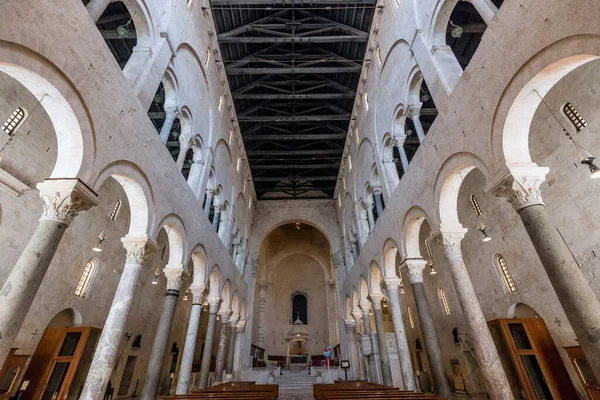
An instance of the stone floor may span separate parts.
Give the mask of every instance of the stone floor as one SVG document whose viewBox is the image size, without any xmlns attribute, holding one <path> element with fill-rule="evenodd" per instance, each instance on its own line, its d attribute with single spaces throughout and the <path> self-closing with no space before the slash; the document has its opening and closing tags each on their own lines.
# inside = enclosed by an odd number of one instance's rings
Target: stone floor
<svg viewBox="0 0 600 400">
<path fill-rule="evenodd" d="M 279 400 L 313 400 L 313 395 L 312 388 L 308 389 L 287 389 L 283 388 L 285 389 L 280 389 L 279 396 Z"/>
</svg>

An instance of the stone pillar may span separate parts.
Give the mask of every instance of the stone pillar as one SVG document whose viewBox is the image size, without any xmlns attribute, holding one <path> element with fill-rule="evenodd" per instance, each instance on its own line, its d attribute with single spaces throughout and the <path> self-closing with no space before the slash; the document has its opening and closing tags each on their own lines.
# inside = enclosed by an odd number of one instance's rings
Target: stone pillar
<svg viewBox="0 0 600 400">
<path fill-rule="evenodd" d="M 199 197 L 198 190 L 202 173 L 202 167 L 204 164 L 202 157 L 201 150 L 197 147 L 193 147 L 194 154 L 193 157 L 193 162 L 190 169 L 187 182 L 197 198 Z"/>
<path fill-rule="evenodd" d="M 480 15 L 484 21 L 489 27 L 494 17 L 498 11 L 498 9 L 491 0 L 470 0 L 471 3 Z"/>
<path fill-rule="evenodd" d="M 404 263 L 403 270 L 408 277 L 412 287 L 421 329 L 423 335 L 425 347 L 437 396 L 450 399 L 452 395 L 445 370 L 444 365 L 445 364 L 431 312 L 428 304 L 423 281 L 423 270 L 427 265 L 427 261 L 423 259 L 407 259 Z"/>
<path fill-rule="evenodd" d="M 578 340 L 592 368 L 596 374 L 600 374 L 600 305 L 598 300 L 564 240 L 546 213 L 545 206 L 541 197 L 540 186 L 548 172 L 548 168 L 530 167 L 520 167 L 507 170 L 492 182 L 485 191 L 492 191 L 496 195 L 507 199 L 515 209 L 521 218 L 527 232 Z"/>
<path fill-rule="evenodd" d="M 256 314 L 257 331 L 256 346 L 263 348 L 265 348 L 265 325 L 265 313 L 266 309 L 267 297 L 268 281 L 260 281 L 258 285 L 259 289 L 258 308 Z"/>
<path fill-rule="evenodd" d="M 362 317 L 362 313 L 357 307 L 352 311 L 352 315 L 355 323 L 354 327 L 354 331 L 355 335 L 354 342 L 356 346 L 358 354 L 359 370 L 359 374 L 360 380 L 369 381 L 367 370 L 367 362 L 366 357 L 362 350 L 362 345 L 358 345 L 361 337 L 360 329 Z"/>
<path fill-rule="evenodd" d="M 187 153 L 191 147 L 191 138 L 188 136 L 180 136 L 179 140 L 180 144 L 180 150 L 176 163 L 177 167 L 180 172 L 182 171 Z"/>
<path fill-rule="evenodd" d="M 177 267 L 167 267 L 163 270 L 167 279 L 167 287 L 162 309 L 155 335 L 153 344 L 148 362 L 142 393 L 140 399 L 145 400 L 155 400 L 157 395 L 159 383 L 166 354 L 169 342 L 172 325 L 180 289 L 181 290 L 183 269 L 181 266 Z"/>
<path fill-rule="evenodd" d="M 371 301 L 373 305 L 373 309 L 376 325 L 377 334 L 381 364 L 382 375 L 384 385 L 393 386 L 393 382 L 392 377 L 390 363 L 384 326 L 381 302 L 385 296 L 381 293 L 370 293 Z"/>
<path fill-rule="evenodd" d="M 33 234 L 9 275 L 0 292 L 0 366 L 4 362 L 38 291 L 66 229 L 78 213 L 98 204 L 97 195 L 82 182 L 76 179 L 50 179 L 36 185 L 45 204 L 39 223 Z"/>
<path fill-rule="evenodd" d="M 176 390 L 176 394 L 188 394 L 191 373 L 195 351 L 198 330 L 200 321 L 203 298 L 204 296 L 205 286 L 195 286 L 193 285 L 189 288 L 192 295 L 192 308 L 190 314 L 184 349 L 182 355 L 179 371 L 179 375 Z"/>
<path fill-rule="evenodd" d="M 344 304 L 343 283 L 346 277 L 346 267 L 343 254 L 340 252 L 335 252 L 332 257 L 335 276 L 334 290 L 333 292 L 336 299 L 337 321 L 338 325 L 337 328 L 340 345 L 340 355 L 343 359 L 349 357 L 349 351 L 348 338 L 341 333 L 344 332 L 344 322 L 342 317 L 345 313 L 344 308 Z"/>
<path fill-rule="evenodd" d="M 140 274 L 149 251 L 148 238 L 135 238 L 126 236 L 122 239 L 126 253 L 126 262 L 98 343 L 80 398 L 85 400 L 102 399 L 112 372 L 116 364 L 119 349 L 125 332 L 125 328 Z"/>
<path fill-rule="evenodd" d="M 164 107 L 165 115 L 165 120 L 161 128 L 160 134 L 160 138 L 163 143 L 166 144 L 169 138 L 173 124 L 178 114 L 177 107 L 178 106 L 173 105 Z"/>
<path fill-rule="evenodd" d="M 350 373 L 350 379 L 358 379 L 360 375 L 360 368 L 358 354 L 358 344 L 355 336 L 355 323 L 354 319 L 344 319 L 345 327 L 345 332 L 347 339 L 350 344 L 349 349 Z"/>
<path fill-rule="evenodd" d="M 225 309 L 227 310 L 220 310 L 221 327 L 219 337 L 215 371 L 215 383 L 220 383 L 222 380 L 225 358 L 227 335 L 229 327 L 229 317 L 231 314 L 231 310 Z"/>
<path fill-rule="evenodd" d="M 399 136 L 395 138 L 395 143 L 398 149 L 401 161 L 402 166 L 405 174 L 408 170 L 409 162 L 404 147 L 404 143 L 406 139 L 406 136 Z"/>
<path fill-rule="evenodd" d="M 474 288 L 463 260 L 461 242 L 466 232 L 465 228 L 455 229 L 441 228 L 438 232 L 434 233 L 430 241 L 440 246 L 449 265 L 459 302 L 463 312 L 473 346 L 486 388 L 491 399 L 510 400 L 514 398 L 507 378 L 488 327 Z"/>
<path fill-rule="evenodd" d="M 378 187 L 373 187 L 373 194 L 376 210 L 379 218 L 382 214 L 384 209 L 383 206 L 382 192 L 381 187 L 377 186 Z"/>
<path fill-rule="evenodd" d="M 200 382 L 200 389 L 205 389 L 208 385 L 208 381 L 210 370 L 213 343 L 217 312 L 221 300 L 220 297 L 208 297 L 209 307 L 209 317 L 203 352 L 203 355 L 201 363 Z"/>
<path fill-rule="evenodd" d="M 220 220 L 220 216 L 222 205 L 220 204 L 215 204 L 214 207 L 214 212 L 212 224 L 214 230 L 218 233 L 219 231 Z"/>
<path fill-rule="evenodd" d="M 371 232 L 375 227 L 375 221 L 373 211 L 373 205 L 370 201 L 366 201 L 364 204 L 364 208 L 366 209 L 367 217 L 369 228 L 369 232 Z"/>
<path fill-rule="evenodd" d="M 378 357 L 376 350 L 378 346 L 375 342 L 376 338 L 373 337 L 369 313 L 370 303 L 367 299 L 359 302 L 359 305 L 362 312 L 363 326 L 363 343 L 365 334 L 366 335 L 371 346 L 370 352 L 362 352 L 367 357 L 366 361 L 368 373 L 371 377 L 371 381 L 377 383 L 382 383 L 382 379 L 379 375 L 380 368 L 377 368 L 375 364 Z"/>
<path fill-rule="evenodd" d="M 211 209 L 214 196 L 214 190 L 212 189 L 207 189 L 206 192 L 206 200 L 204 206 L 204 212 L 207 217 L 208 217 L 210 213 L 210 209 Z"/>
<path fill-rule="evenodd" d="M 411 362 L 411 357 L 402 315 L 398 288 L 400 285 L 400 279 L 396 277 L 385 278 L 386 287 L 388 292 L 393 323 L 398 353 L 404 386 L 404 389 L 415 391 L 416 387 L 413 370 Z"/>
<path fill-rule="evenodd" d="M 90 15 L 94 23 L 97 23 L 101 16 L 112 1 L 113 0 L 92 0 L 86 5 L 86 9 Z"/>
<path fill-rule="evenodd" d="M 425 133 L 422 125 L 420 119 L 420 113 L 421 107 L 419 106 L 411 106 L 409 109 L 410 116 L 414 125 L 419 142 L 421 143 L 424 141 L 425 137 Z"/>
<path fill-rule="evenodd" d="M 229 320 L 229 330 L 230 328 L 229 336 L 229 343 L 227 352 L 226 375 L 232 375 L 233 371 L 235 351 L 236 338 L 237 334 L 237 325 L 239 318 L 239 314 L 233 314 Z"/>
<path fill-rule="evenodd" d="M 240 339 L 244 338 L 244 334 L 246 330 L 246 320 L 240 319 L 237 325 L 236 334 L 235 352 L 233 364 L 233 375 L 234 379 L 239 379 L 241 376 L 241 372 L 243 365 L 245 357 L 244 351 L 246 350 L 245 343 Z"/>
</svg>

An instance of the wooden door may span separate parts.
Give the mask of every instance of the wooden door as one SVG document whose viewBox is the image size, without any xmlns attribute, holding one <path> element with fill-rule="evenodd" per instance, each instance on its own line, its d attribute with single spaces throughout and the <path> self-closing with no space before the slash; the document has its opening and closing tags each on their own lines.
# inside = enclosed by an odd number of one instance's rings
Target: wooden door
<svg viewBox="0 0 600 400">
<path fill-rule="evenodd" d="M 577 373 L 582 384 L 586 389 L 590 398 L 593 400 L 600 400 L 600 386 L 599 381 L 592 370 L 582 349 L 580 346 L 573 346 L 571 347 L 565 347 L 565 349 L 573 366 Z"/>
<path fill-rule="evenodd" d="M 0 372 L 0 400 L 7 400 L 16 392 L 17 388 L 16 386 L 19 381 L 24 369 L 25 364 L 29 357 L 24 355 L 15 355 L 14 353 L 16 349 L 11 349 L 4 365 Z"/>
</svg>

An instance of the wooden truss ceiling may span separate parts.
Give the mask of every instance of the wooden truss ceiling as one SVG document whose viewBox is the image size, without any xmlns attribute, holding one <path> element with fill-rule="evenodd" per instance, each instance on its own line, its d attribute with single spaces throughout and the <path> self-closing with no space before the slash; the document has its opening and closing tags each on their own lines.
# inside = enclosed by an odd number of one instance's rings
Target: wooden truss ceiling
<svg viewBox="0 0 600 400">
<path fill-rule="evenodd" d="M 211 7 L 216 25 L 223 60 L 216 60 L 224 63 L 258 198 L 332 198 L 334 190 L 366 48 L 375 2 L 366 0 L 293 2 L 288 0 L 211 0 Z"/>
</svg>

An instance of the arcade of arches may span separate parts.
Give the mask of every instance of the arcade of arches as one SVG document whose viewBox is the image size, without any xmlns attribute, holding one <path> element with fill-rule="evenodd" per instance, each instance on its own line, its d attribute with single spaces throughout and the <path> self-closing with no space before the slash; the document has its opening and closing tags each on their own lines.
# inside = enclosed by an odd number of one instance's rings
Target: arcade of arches
<svg viewBox="0 0 600 400">
<path fill-rule="evenodd" d="M 47 399 L 155 398 L 171 394 L 185 394 L 231 380 L 280 384 L 280 398 L 297 398 L 285 386 L 307 386 L 303 394 L 312 399 L 311 384 L 343 379 L 362 380 L 450 399 L 600 399 L 600 178 L 594 156 L 600 156 L 600 8 L 595 0 L 428 0 L 315 0 L 308 2 L 273 0 L 7 0 L 0 5 L 0 265 L 0 398 Z"/>
</svg>

